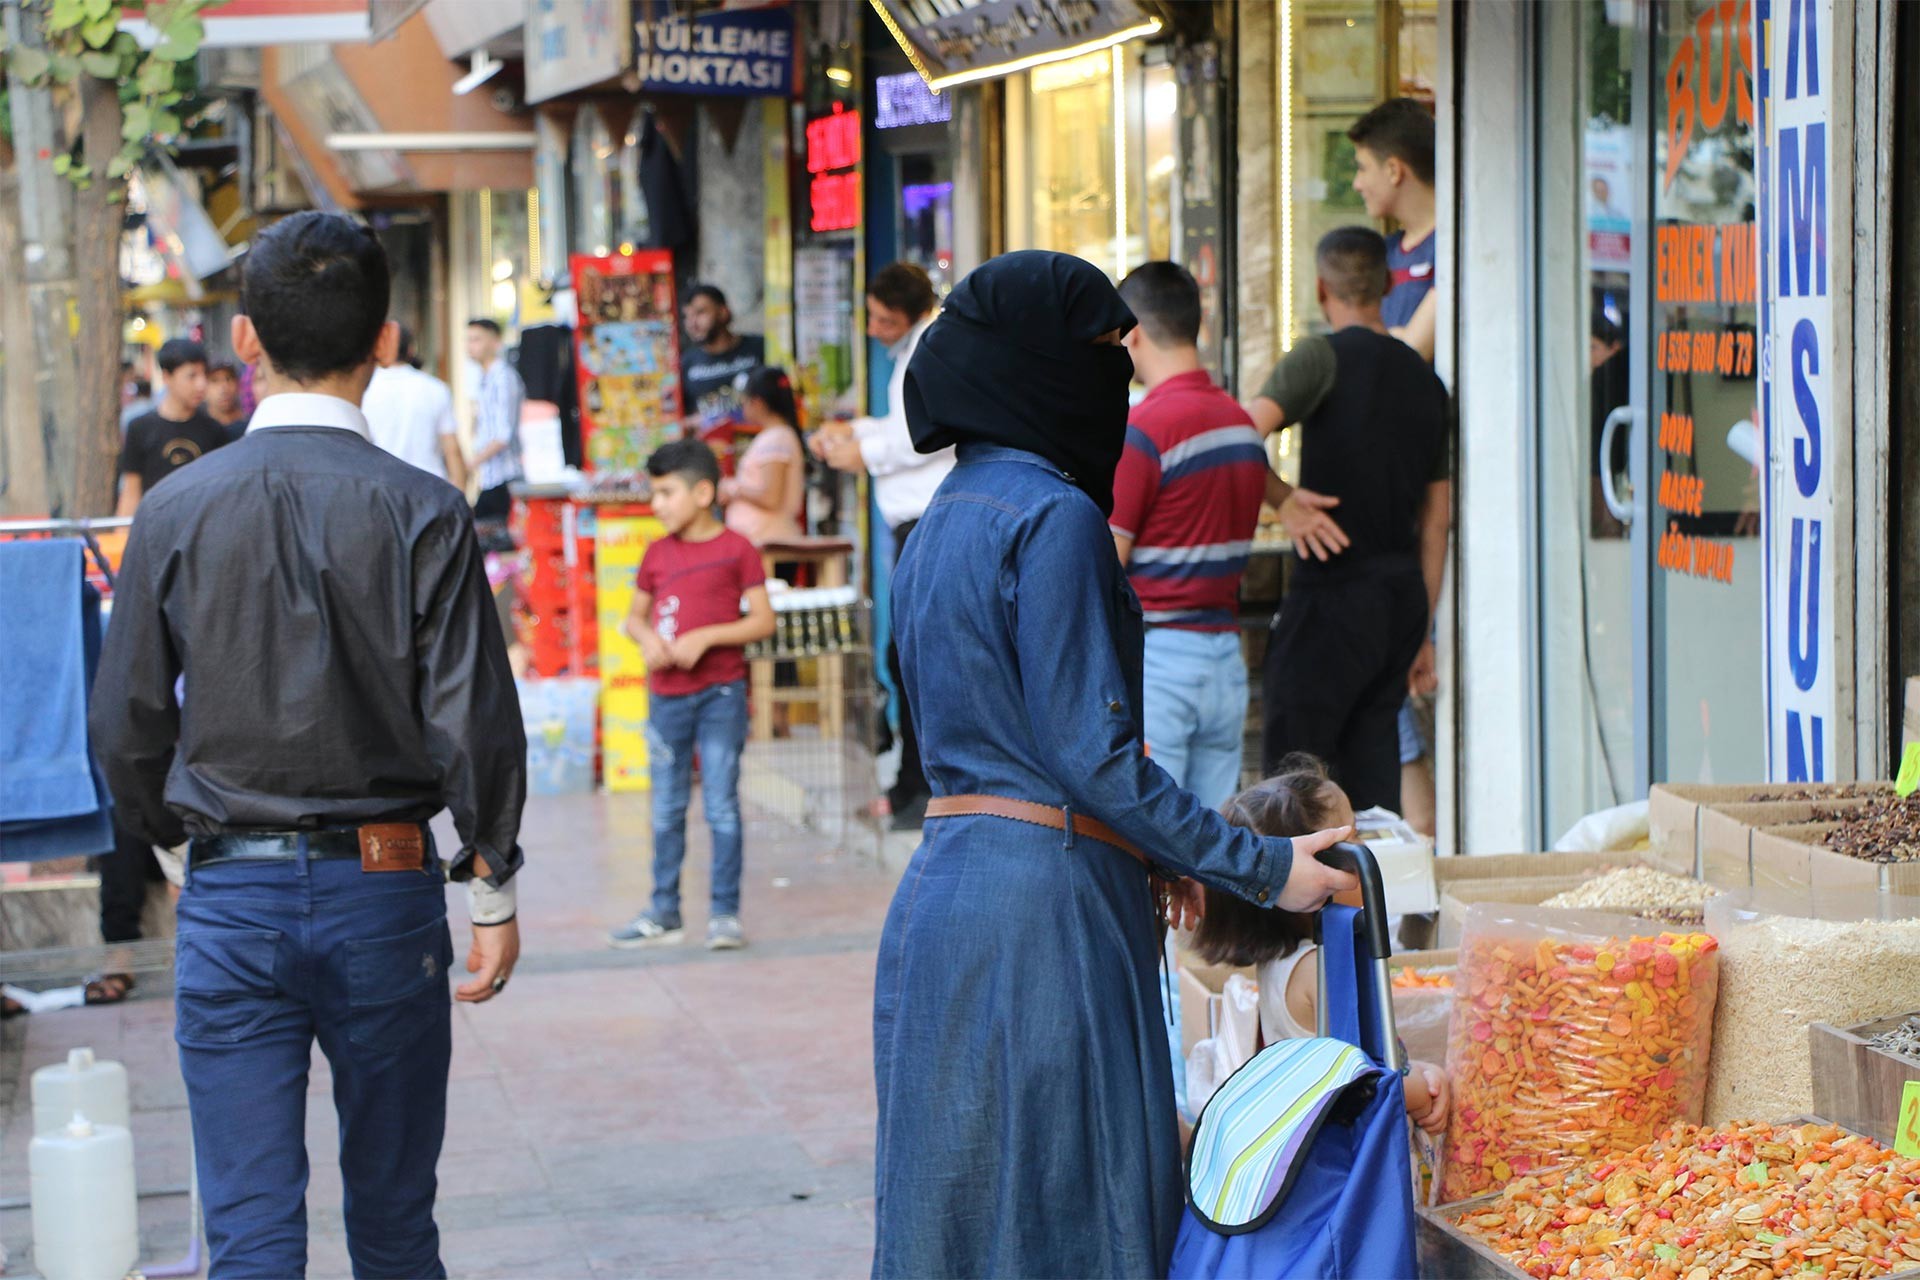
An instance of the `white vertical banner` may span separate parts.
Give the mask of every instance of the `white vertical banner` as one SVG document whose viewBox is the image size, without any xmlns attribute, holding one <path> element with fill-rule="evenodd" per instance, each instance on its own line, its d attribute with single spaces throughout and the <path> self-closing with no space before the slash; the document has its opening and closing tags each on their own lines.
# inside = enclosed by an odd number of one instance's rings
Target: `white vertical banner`
<svg viewBox="0 0 1920 1280">
<path fill-rule="evenodd" d="M 1780 781 L 1832 780 L 1839 732 L 1834 671 L 1840 660 L 1836 556 L 1849 532 L 1836 529 L 1836 431 L 1848 429 L 1833 417 L 1836 359 L 1833 293 L 1836 277 L 1831 218 L 1835 164 L 1834 0 L 1754 0 L 1755 42 L 1762 55 L 1759 73 L 1760 141 L 1757 169 L 1761 328 L 1760 392 L 1764 426 L 1763 542 L 1766 549 L 1765 669 L 1769 779 Z"/>
</svg>

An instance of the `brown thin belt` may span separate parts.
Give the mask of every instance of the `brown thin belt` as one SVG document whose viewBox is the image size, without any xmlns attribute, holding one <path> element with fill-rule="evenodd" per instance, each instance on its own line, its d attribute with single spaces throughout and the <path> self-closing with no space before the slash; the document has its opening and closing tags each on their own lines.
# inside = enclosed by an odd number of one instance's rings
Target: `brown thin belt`
<svg viewBox="0 0 1920 1280">
<path fill-rule="evenodd" d="M 926 815 L 928 819 L 972 815 L 990 816 L 1048 828 L 1108 844 L 1128 854 L 1152 870 L 1152 864 L 1141 850 L 1105 824 L 1085 816 L 1071 813 L 1065 809 L 1032 802 L 988 795 L 956 795 L 932 798 L 927 804 Z"/>
</svg>

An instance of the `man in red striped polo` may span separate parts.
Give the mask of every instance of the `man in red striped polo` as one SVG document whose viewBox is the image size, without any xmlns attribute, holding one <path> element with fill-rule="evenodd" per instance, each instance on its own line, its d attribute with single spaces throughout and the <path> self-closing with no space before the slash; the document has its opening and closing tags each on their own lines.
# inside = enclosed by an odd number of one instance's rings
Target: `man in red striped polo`
<svg viewBox="0 0 1920 1280">
<path fill-rule="evenodd" d="M 1323 508 L 1331 502 L 1288 488 L 1271 475 L 1261 438 L 1241 405 L 1211 382 L 1196 349 L 1201 317 L 1200 290 L 1189 272 L 1173 262 L 1147 262 L 1124 279 L 1119 291 L 1139 322 L 1123 339 L 1148 395 L 1131 413 L 1126 446 L 1116 477 L 1111 529 L 1146 621 L 1144 713 L 1147 742 L 1156 762 L 1209 805 L 1220 806 L 1239 788 L 1248 685 L 1238 622 L 1239 586 L 1269 484 L 1278 485 L 1282 518 L 1298 541 L 1334 529 Z"/>
</svg>

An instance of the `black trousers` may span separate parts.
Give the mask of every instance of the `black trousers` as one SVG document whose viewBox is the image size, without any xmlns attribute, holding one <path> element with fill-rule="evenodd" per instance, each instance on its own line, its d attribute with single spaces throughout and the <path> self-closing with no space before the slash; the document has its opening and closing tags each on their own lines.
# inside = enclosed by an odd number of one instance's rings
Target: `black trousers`
<svg viewBox="0 0 1920 1280">
<path fill-rule="evenodd" d="M 899 654 L 894 632 L 890 632 L 886 660 L 890 680 L 898 695 L 897 701 L 901 755 L 898 775 L 888 795 L 892 811 L 898 813 L 930 794 L 930 787 L 926 780 L 906 698 Z M 904 522 L 892 530 L 894 563 L 897 569 L 907 538 L 917 524 L 917 519 Z"/>
<path fill-rule="evenodd" d="M 1408 557 L 1352 566 L 1326 578 L 1305 570 L 1291 584 L 1276 618 L 1264 665 L 1262 771 L 1270 776 L 1289 753 L 1308 752 L 1324 760 L 1358 812 L 1377 805 L 1399 812 L 1401 783 L 1396 715 L 1407 696 L 1407 674 L 1428 632 L 1429 606 L 1419 566 Z"/>
<path fill-rule="evenodd" d="M 108 943 L 133 941 L 141 938 L 141 919 L 149 885 L 163 877 L 157 860 L 150 845 L 115 826 L 116 846 L 113 852 L 95 858 L 95 868 L 100 880 L 100 926 L 103 940 Z"/>
</svg>

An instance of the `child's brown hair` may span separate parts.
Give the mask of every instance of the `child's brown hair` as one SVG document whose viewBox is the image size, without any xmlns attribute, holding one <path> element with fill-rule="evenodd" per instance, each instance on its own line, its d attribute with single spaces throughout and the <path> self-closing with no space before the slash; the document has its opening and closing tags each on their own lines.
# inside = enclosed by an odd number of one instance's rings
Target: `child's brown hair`
<svg viewBox="0 0 1920 1280">
<path fill-rule="evenodd" d="M 1296 754 L 1283 759 L 1278 773 L 1231 798 L 1221 811 L 1228 822 L 1266 836 L 1283 837 L 1303 836 L 1330 826 L 1343 792 L 1330 780 L 1325 764 L 1312 755 Z M 1203 920 L 1191 940 L 1191 949 L 1208 962 L 1239 967 L 1253 966 L 1290 955 L 1298 946 L 1312 938 L 1314 915 L 1260 907 L 1237 895 L 1208 886 Z"/>
</svg>

